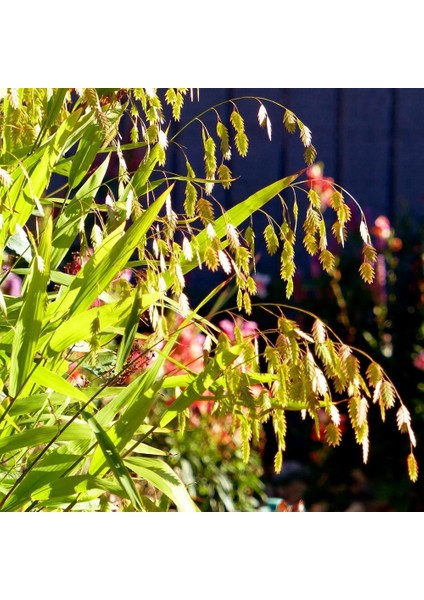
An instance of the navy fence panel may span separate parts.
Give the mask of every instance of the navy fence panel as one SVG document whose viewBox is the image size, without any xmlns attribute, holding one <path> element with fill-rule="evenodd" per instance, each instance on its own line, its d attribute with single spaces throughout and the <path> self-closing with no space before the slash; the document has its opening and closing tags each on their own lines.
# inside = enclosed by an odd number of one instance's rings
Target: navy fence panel
<svg viewBox="0 0 424 600">
<path fill-rule="evenodd" d="M 424 215 L 424 89 L 404 89 L 398 91 L 395 154 L 396 159 L 395 198 L 395 213 L 400 215 L 402 211 L 408 210 L 413 217 L 418 219 L 422 222 Z"/>
<path fill-rule="evenodd" d="M 411 207 L 418 218 L 424 217 L 424 89 L 350 89 L 314 88 L 308 89 L 213 88 L 201 89 L 199 101 L 187 103 L 183 112 L 184 124 L 210 106 L 232 98 L 259 96 L 270 99 L 291 109 L 312 131 L 314 144 L 318 151 L 317 159 L 324 163 L 326 176 L 331 176 L 348 190 L 368 211 L 371 217 L 384 213 L 394 220 L 406 206 Z M 262 186 L 303 167 L 303 148 L 298 139 L 283 130 L 281 110 L 271 103 L 266 105 L 273 125 L 271 145 L 265 131 L 257 126 L 257 102 L 244 99 L 237 102 L 245 121 L 251 149 L 247 157 L 243 159 L 234 151 L 230 166 L 235 176 L 242 176 L 241 180 L 225 197 L 226 206 L 232 205 Z M 195 121 L 176 140 L 191 149 L 190 159 L 201 174 L 203 166 L 203 151 L 200 134 L 201 124 Z M 215 133 L 216 117 L 212 111 L 202 117 L 211 133 Z M 175 152 L 172 165 L 175 170 L 185 171 L 184 160 L 180 152 Z M 218 108 L 223 120 L 228 119 L 232 106 L 228 104 Z"/>
<path fill-rule="evenodd" d="M 229 165 L 234 177 L 241 178 L 232 188 L 224 193 L 216 185 L 214 193 L 227 209 L 269 183 L 304 168 L 303 156 L 304 148 L 297 135 L 290 135 L 283 129 L 281 104 L 290 109 L 312 130 L 312 140 L 318 152 L 317 160 L 324 162 L 324 174 L 331 177 L 353 195 L 365 210 L 370 224 L 380 214 L 387 215 L 395 226 L 407 212 L 415 224 L 422 224 L 424 215 L 424 89 L 406 89 L 266 88 L 212 88 L 199 90 L 199 99 L 185 104 L 182 121 L 177 128 L 173 125 L 169 135 L 190 120 L 195 119 L 175 140 L 190 152 L 188 157 L 198 176 L 204 173 L 200 122 L 195 117 L 215 104 L 223 121 L 228 123 L 233 106 L 225 100 L 239 98 L 236 103 L 245 121 L 245 126 L 250 142 L 250 149 L 246 158 L 241 158 L 235 148 Z M 268 97 L 272 102 L 265 103 L 272 122 L 272 143 L 268 139 L 266 131 L 258 126 L 257 115 L 259 102 L 244 97 Z M 167 166 L 175 172 L 186 173 L 185 158 L 181 151 L 175 149 Z M 215 111 L 209 111 L 200 117 L 210 133 L 215 136 L 217 117 Z M 254 217 L 258 235 L 258 250 L 265 255 L 260 233 L 266 223 L 264 214 Z M 276 199 L 266 209 L 273 216 L 281 220 L 281 206 Z M 276 260 L 267 258 L 267 270 L 273 272 L 279 268 Z M 201 274 L 195 283 L 200 283 L 205 275 Z"/>
</svg>

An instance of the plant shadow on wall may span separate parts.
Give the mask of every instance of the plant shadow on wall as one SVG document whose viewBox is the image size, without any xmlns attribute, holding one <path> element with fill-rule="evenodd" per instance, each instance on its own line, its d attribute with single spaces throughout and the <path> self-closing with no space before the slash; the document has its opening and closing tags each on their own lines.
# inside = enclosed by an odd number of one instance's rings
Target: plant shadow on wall
<svg viewBox="0 0 424 600">
<path fill-rule="evenodd" d="M 309 129 L 292 111 L 276 102 L 254 97 L 240 98 L 211 107 L 170 134 L 169 122 L 180 123 L 185 102 L 197 102 L 188 89 L 84 89 L 9 89 L 0 91 L 0 198 L 3 269 L 0 330 L 0 509 L 4 511 L 141 511 L 256 510 L 265 499 L 259 455 L 264 443 L 263 428 L 272 425 L 275 436 L 271 467 L 280 474 L 291 445 L 301 439 L 292 415 L 302 415 L 301 428 L 313 426 L 314 435 L 330 447 L 341 446 L 343 459 L 347 465 L 351 435 L 367 463 L 375 420 L 394 415 L 397 435 L 396 457 L 402 456 L 404 476 L 417 481 L 416 441 L 409 410 L 390 377 L 370 351 L 350 346 L 350 330 L 339 335 L 332 323 L 293 302 L 296 276 L 295 251 L 300 242 L 335 285 L 338 266 L 335 248 L 343 253 L 349 226 L 355 216 L 360 258 L 355 267 L 363 281 L 372 285 L 379 256 L 360 205 L 332 181 L 324 210 L 322 194 L 305 174 L 305 168 L 265 186 L 227 210 L 217 196 L 236 180 L 228 165 L 233 151 L 244 157 L 250 149 L 241 106 L 254 111 L 265 136 L 272 137 L 271 110 L 278 112 L 281 127 L 298 138 L 307 167 L 313 165 L 317 156 Z M 256 272 L 256 239 L 262 235 L 268 254 L 277 259 L 287 303 L 261 303 L 265 280 Z M 195 123 L 198 130 L 203 159 L 202 172 L 194 171 L 189 149 L 179 145 L 179 133 Z M 193 303 L 185 287 L 191 272 L 223 275 L 206 288 L 201 299 Z M 185 173 L 171 172 L 166 165 L 170 146 L 184 155 Z M 260 215 L 267 223 L 258 230 L 256 220 Z M 225 123 L 222 108 L 230 111 Z"/>
</svg>

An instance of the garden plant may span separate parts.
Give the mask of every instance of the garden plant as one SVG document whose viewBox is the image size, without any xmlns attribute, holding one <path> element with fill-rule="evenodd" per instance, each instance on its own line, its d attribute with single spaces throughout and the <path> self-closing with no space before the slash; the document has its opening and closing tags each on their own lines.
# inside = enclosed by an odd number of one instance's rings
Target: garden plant
<svg viewBox="0 0 424 600">
<path fill-rule="evenodd" d="M 315 424 L 316 435 L 332 448 L 342 443 L 343 423 L 349 423 L 366 463 L 370 451 L 369 413 L 393 411 L 399 431 L 410 438 L 404 466 L 413 482 L 419 477 L 410 412 L 383 368 L 368 354 L 353 347 L 312 311 L 299 309 L 295 320 L 296 245 L 300 243 L 330 277 L 338 266 L 334 243 L 342 254 L 349 223 L 355 213 L 361 256 L 358 278 L 373 284 L 377 254 L 362 207 L 335 182 L 327 182 L 325 200 L 307 169 L 315 163 L 316 153 L 309 128 L 287 107 L 277 105 L 282 119 L 271 124 L 266 98 L 237 98 L 213 107 L 179 127 L 186 102 L 196 103 L 196 89 L 67 89 L 0 89 L 0 239 L 3 264 L 0 297 L 0 510 L 5 511 L 180 511 L 253 509 L 245 498 L 247 488 L 260 497 L 263 489 L 247 470 L 237 500 L 231 492 L 231 460 L 241 474 L 245 463 L 259 460 L 253 445 L 260 443 L 264 423 L 271 422 L 276 436 L 275 471 L 281 471 L 286 447 L 287 412 L 296 412 Z M 244 157 L 250 149 L 240 102 L 248 110 L 256 110 L 258 125 L 271 140 L 273 127 L 282 127 L 303 146 L 304 162 L 296 173 L 286 175 L 225 209 L 219 195 L 238 183 L 228 167 L 232 152 Z M 269 256 L 278 256 L 286 297 L 282 304 L 261 303 L 255 260 L 255 240 L 262 235 Z M 204 169 L 195 173 L 190 149 L 178 144 L 183 129 L 197 126 Z M 195 272 L 210 273 L 211 286 L 195 304 L 186 289 L 186 279 Z M 208 469 L 193 445 L 201 447 L 203 434 L 216 436 L 208 445 L 214 466 L 222 460 L 221 469 Z M 169 166 L 170 149 L 184 157 L 185 173 L 175 173 Z M 266 312 L 270 328 L 260 330 L 252 319 L 252 310 Z M 267 212 L 267 205 L 276 198 L 281 211 L 278 220 Z M 214 484 L 212 503 L 201 499 L 208 495 L 208 476 Z M 266 226 L 258 231 L 255 216 L 266 216 Z"/>
</svg>

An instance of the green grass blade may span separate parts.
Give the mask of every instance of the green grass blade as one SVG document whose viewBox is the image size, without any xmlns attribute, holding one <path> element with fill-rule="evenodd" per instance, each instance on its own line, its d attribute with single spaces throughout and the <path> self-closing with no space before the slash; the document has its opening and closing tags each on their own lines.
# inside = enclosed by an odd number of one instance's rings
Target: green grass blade
<svg viewBox="0 0 424 600">
<path fill-rule="evenodd" d="M 31 429 L 2 438 L 0 438 L 0 453 L 3 454 L 17 450 L 28 448 L 48 443 L 58 432 L 58 428 L 53 426 L 42 427 Z M 60 435 L 57 439 L 58 442 L 64 441 L 87 440 L 91 439 L 91 432 L 85 423 L 71 423 Z"/>
<path fill-rule="evenodd" d="M 46 393 L 37 393 L 33 395 L 20 398 L 17 399 L 10 408 L 9 412 L 9 416 L 30 415 L 44 408 L 47 403 Z M 70 398 L 69 405 L 72 404 L 72 396 L 68 396 L 64 397 L 64 394 L 54 392 L 48 395 L 49 404 L 54 407 L 63 405 L 64 401 L 68 398 Z M 82 398 L 78 398 L 73 401 L 76 402 L 80 402 Z"/>
<path fill-rule="evenodd" d="M 56 269 L 68 251 L 79 232 L 82 220 L 86 217 L 93 205 L 93 200 L 106 174 L 109 165 L 110 157 L 108 156 L 103 162 L 81 187 L 59 216 L 55 223 L 53 240 L 52 261 L 52 267 Z"/>
<path fill-rule="evenodd" d="M 36 466 L 25 472 L 21 479 L 8 497 L 0 500 L 0 510 L 5 512 L 19 510 L 31 501 L 31 495 L 44 486 L 52 483 L 65 475 L 71 475 L 75 464 L 78 464 L 85 456 L 92 444 L 94 435 L 88 425 L 83 424 L 91 438 L 78 441 L 73 441 L 50 452 L 41 459 Z"/>
<path fill-rule="evenodd" d="M 199 508 L 194 503 L 182 482 L 169 465 L 160 459 L 143 457 L 131 457 L 124 460 L 125 464 L 138 475 L 153 485 L 174 502 L 178 510 L 184 512 L 199 512 Z"/>
<path fill-rule="evenodd" d="M 47 299 L 47 284 L 49 280 L 52 227 L 52 221 L 51 216 L 48 220 L 40 242 L 39 254 L 44 263 L 43 272 L 36 255 L 33 259 L 23 304 L 16 324 L 12 347 L 10 366 L 9 393 L 13 397 L 22 392 L 22 387 L 31 371 L 44 316 Z"/>
<path fill-rule="evenodd" d="M 42 501 L 56 499 L 63 499 L 63 501 L 68 503 L 74 500 L 78 495 L 82 494 L 81 501 L 87 500 L 87 492 L 92 492 L 88 496 L 93 499 L 106 492 L 122 497 L 128 498 L 121 486 L 113 481 L 106 479 L 102 479 L 86 475 L 76 475 L 74 476 L 60 478 L 50 482 L 38 488 L 35 492 L 31 494 L 31 500 L 43 503 Z"/>
<path fill-rule="evenodd" d="M 76 152 L 72 159 L 68 182 L 70 191 L 79 185 L 87 173 L 93 162 L 103 142 L 105 135 L 102 129 L 99 129 L 98 123 L 92 123 L 85 131 L 83 136 L 80 141 Z"/>
<path fill-rule="evenodd" d="M 124 324 L 127 320 L 137 294 L 135 289 L 129 297 L 112 303 L 97 307 L 92 308 L 80 314 L 73 316 L 68 319 L 63 321 L 56 329 L 53 325 L 50 329 L 46 325 L 45 334 L 40 340 L 39 348 L 43 348 L 46 343 L 48 343 L 47 352 L 51 355 L 58 353 L 81 341 L 91 342 L 94 336 L 98 336 L 112 327 L 114 332 L 119 326 Z M 147 307 L 157 301 L 159 294 L 147 294 L 140 297 L 140 310 L 146 310 Z M 53 334 L 49 330 L 54 329 Z"/>
<path fill-rule="evenodd" d="M 106 432 L 102 428 L 95 418 L 88 413 L 84 412 L 83 415 L 89 424 L 93 431 L 104 455 L 105 459 L 123 490 L 125 495 L 129 498 L 135 508 L 140 511 L 145 510 L 140 496 L 132 478 L 119 453 Z"/>
<path fill-rule="evenodd" d="M 29 381 L 34 382 L 46 388 L 49 388 L 62 395 L 66 398 L 67 397 L 73 398 L 87 403 L 88 398 L 86 394 L 80 389 L 74 386 L 61 376 L 53 372 L 48 368 L 39 364 L 32 374 Z"/>
<path fill-rule="evenodd" d="M 140 321 L 140 313 L 148 306 L 141 295 L 141 288 L 137 287 L 136 292 L 130 313 L 126 321 L 125 329 L 118 351 L 116 359 L 115 374 L 119 373 L 127 360 L 130 354 L 136 334 L 137 333 Z M 153 304 L 152 300 L 149 304 Z"/>
<path fill-rule="evenodd" d="M 103 427 L 108 428 L 108 434 L 115 446 L 120 451 L 124 449 L 147 415 L 161 386 L 160 374 L 162 366 L 167 356 L 171 351 L 178 334 L 174 334 L 167 343 L 152 365 L 124 389 L 96 415 L 97 420 Z M 104 466 L 104 460 L 100 452 L 96 449 L 89 470 L 90 474 L 98 474 Z M 111 427 L 116 415 L 122 412 L 122 414 L 117 422 Z"/>
<path fill-rule="evenodd" d="M 144 443 L 140 443 L 136 446 L 138 447 L 132 451 L 136 454 L 138 454 L 150 456 L 161 456 L 165 457 L 169 456 L 169 453 L 163 450 L 154 447 Z"/>
<path fill-rule="evenodd" d="M 145 187 L 159 159 L 160 153 L 160 148 L 159 144 L 156 144 L 149 153 L 146 159 L 143 159 L 133 176 L 118 200 L 119 205 L 125 207 L 127 197 L 130 191 L 131 190 L 136 197 L 138 197 L 145 193 Z"/>
</svg>

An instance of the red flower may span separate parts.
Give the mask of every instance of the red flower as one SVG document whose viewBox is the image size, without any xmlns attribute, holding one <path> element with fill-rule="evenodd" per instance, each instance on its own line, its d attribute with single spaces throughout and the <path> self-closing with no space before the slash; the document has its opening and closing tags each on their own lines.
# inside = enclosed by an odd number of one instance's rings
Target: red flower
<svg viewBox="0 0 424 600">
<path fill-rule="evenodd" d="M 68 369 L 68 381 L 76 387 L 80 388 L 85 386 L 88 382 L 88 381 L 85 375 L 81 373 L 77 365 L 78 363 L 74 362 L 69 364 Z"/>
</svg>

